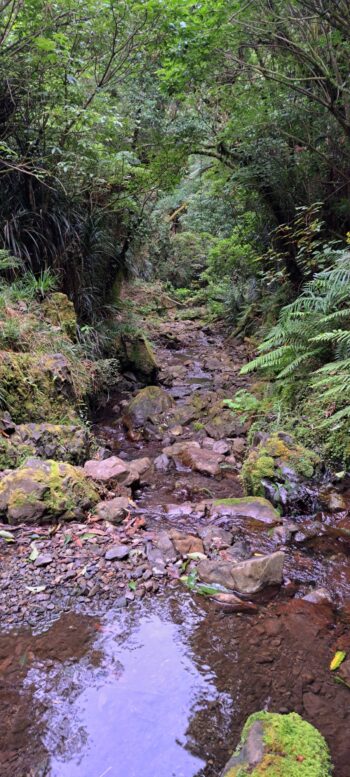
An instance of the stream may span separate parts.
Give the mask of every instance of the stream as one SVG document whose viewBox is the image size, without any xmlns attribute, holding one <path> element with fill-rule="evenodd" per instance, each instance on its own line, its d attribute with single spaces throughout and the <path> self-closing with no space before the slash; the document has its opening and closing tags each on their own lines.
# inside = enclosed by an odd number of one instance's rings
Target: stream
<svg viewBox="0 0 350 777">
<path fill-rule="evenodd" d="M 350 748 L 349 736 L 350 690 L 335 681 L 328 666 L 336 649 L 350 650 L 349 623 L 350 566 L 348 542 L 331 532 L 301 544 L 286 547 L 284 586 L 269 589 L 256 596 L 257 612 L 231 612 L 185 589 L 176 579 L 167 583 L 160 578 L 157 596 L 138 598 L 131 594 L 129 607 L 117 607 L 112 599 L 84 601 L 83 595 L 74 603 L 68 595 L 46 610 L 48 599 L 42 601 L 42 621 L 16 624 L 16 616 L 0 636 L 1 777 L 141 777 L 218 777 L 240 736 L 247 715 L 261 709 L 279 712 L 295 711 L 317 726 L 329 743 L 337 777 L 350 777 Z M 93 430 L 101 445 L 127 460 L 148 456 L 153 462 L 168 445 L 179 439 L 203 439 L 202 419 L 208 403 L 231 396 L 248 382 L 238 374 L 246 353 L 243 344 L 227 341 L 220 328 L 202 326 L 198 321 L 181 321 L 170 315 L 150 332 L 161 368 L 158 381 L 174 399 L 178 413 L 172 428 L 161 434 L 150 425 L 144 435 L 126 429 L 121 417 L 126 403 L 140 387 L 134 375 L 126 373 L 119 390 L 99 412 Z M 205 517 L 193 515 L 182 506 L 209 498 L 242 496 L 238 465 L 218 478 L 179 466 L 165 472 L 156 469 L 146 485 L 133 491 L 137 514 L 145 520 L 148 530 L 173 527 L 193 533 L 205 525 Z M 237 526 L 241 540 L 248 543 L 252 553 L 269 553 L 277 548 L 271 531 L 246 520 Z M 321 517 L 326 526 L 348 526 L 349 512 Z M 321 587 L 326 588 L 332 599 L 318 603 L 304 599 L 305 594 Z M 197 401 L 196 429 L 189 410 Z M 308 515 L 292 517 L 303 527 Z"/>
</svg>

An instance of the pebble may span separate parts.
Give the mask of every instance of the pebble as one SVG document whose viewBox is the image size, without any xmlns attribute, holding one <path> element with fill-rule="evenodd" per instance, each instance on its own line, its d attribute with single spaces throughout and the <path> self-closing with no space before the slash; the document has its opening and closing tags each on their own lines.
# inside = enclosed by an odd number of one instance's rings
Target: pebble
<svg viewBox="0 0 350 777">
<path fill-rule="evenodd" d="M 53 557 L 49 554 L 40 554 L 36 559 L 34 563 L 35 567 L 41 567 L 49 565 L 53 561 Z"/>
<path fill-rule="evenodd" d="M 105 554 L 105 559 L 109 561 L 126 559 L 129 554 L 130 550 L 126 545 L 117 545 L 119 546 L 114 546 L 107 550 Z"/>
</svg>

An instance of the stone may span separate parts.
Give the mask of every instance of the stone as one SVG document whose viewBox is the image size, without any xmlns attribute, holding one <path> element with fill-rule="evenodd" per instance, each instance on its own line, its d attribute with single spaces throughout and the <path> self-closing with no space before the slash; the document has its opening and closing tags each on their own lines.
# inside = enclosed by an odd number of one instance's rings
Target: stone
<svg viewBox="0 0 350 777">
<path fill-rule="evenodd" d="M 311 591 L 303 597 L 303 600 L 316 604 L 333 604 L 332 596 L 328 590 L 324 588 L 318 588 Z"/>
<path fill-rule="evenodd" d="M 112 456 L 101 461 L 93 459 L 86 462 L 84 466 L 84 471 L 86 476 L 94 480 L 111 485 L 114 483 L 122 482 L 129 474 L 129 464 L 116 456 Z"/>
<path fill-rule="evenodd" d="M 47 319 L 56 326 L 60 326 L 63 331 L 74 341 L 77 335 L 77 318 L 73 303 L 69 299 L 66 294 L 59 292 L 53 292 L 43 301 L 41 306 L 45 317 Z"/>
<path fill-rule="evenodd" d="M 144 484 L 148 482 L 151 473 L 152 467 L 151 460 L 147 457 L 143 457 L 126 463 L 129 469 L 128 475 L 126 477 L 123 481 L 124 486 L 130 486 L 136 483 L 140 482 Z"/>
<path fill-rule="evenodd" d="M 161 561 L 165 564 L 171 562 L 176 561 L 177 555 L 172 539 L 168 533 L 164 530 L 159 532 L 154 540 L 154 545 L 158 552 L 159 552 L 157 558 L 161 558 Z"/>
<path fill-rule="evenodd" d="M 231 411 L 222 409 L 222 410 L 211 416 L 209 420 L 205 422 L 205 430 L 209 437 L 211 437 L 218 441 L 225 437 L 229 437 L 241 434 L 245 429 L 244 424 L 236 418 Z"/>
<path fill-rule="evenodd" d="M 243 453 L 247 445 L 247 443 L 246 438 L 242 437 L 236 437 L 231 440 L 231 445 L 233 453 L 239 456 Z"/>
<path fill-rule="evenodd" d="M 266 499 L 262 497 L 245 497 L 241 498 L 232 498 L 216 500 L 211 503 L 212 514 L 221 515 L 225 515 L 233 518 L 240 517 L 244 517 L 252 519 L 264 524 L 273 525 L 281 521 L 280 515 L 270 502 Z"/>
<path fill-rule="evenodd" d="M 128 405 L 123 416 L 123 422 L 128 429 L 132 429 L 142 427 L 149 421 L 153 421 L 171 408 L 173 404 L 173 398 L 161 388 L 157 386 L 148 386 L 138 392 Z"/>
<path fill-rule="evenodd" d="M 265 587 L 271 585 L 281 585 L 283 578 L 284 552 L 278 551 L 274 553 L 266 556 L 254 557 L 246 561 L 238 562 L 225 561 L 221 559 L 205 560 L 201 561 L 198 566 L 198 575 L 203 582 L 219 584 L 228 589 L 237 591 L 243 594 L 250 594 L 257 593 Z"/>
<path fill-rule="evenodd" d="M 94 514 L 100 518 L 115 524 L 119 524 L 125 519 L 132 509 L 132 505 L 130 501 L 127 497 L 114 497 L 116 498 L 100 502 L 99 501 L 94 510 Z"/>
<path fill-rule="evenodd" d="M 89 455 L 92 444 L 92 437 L 88 430 L 81 426 L 44 423 L 25 423 L 27 424 L 12 425 L 11 431 L 7 431 L 6 436 L 0 436 L 0 468 L 17 468 L 27 457 L 39 457 L 45 459 L 51 459 L 68 462 L 74 464 L 82 464 Z"/>
<path fill-rule="evenodd" d="M 158 456 L 154 461 L 154 467 L 156 471 L 165 472 L 169 471 L 168 470 L 170 465 L 170 461 L 168 456 L 167 455 L 163 453 Z"/>
<path fill-rule="evenodd" d="M 12 525 L 20 523 L 38 523 L 46 521 L 65 520 L 75 520 L 84 518 L 85 512 L 92 508 L 98 501 L 98 493 L 85 476 L 83 470 L 70 464 L 51 460 L 28 459 L 21 467 L 4 475 L 0 482 L 0 516 L 5 518 Z"/>
<path fill-rule="evenodd" d="M 128 546 L 122 545 L 116 545 L 108 549 L 105 554 L 105 559 L 109 561 L 114 561 L 126 559 L 128 557 L 130 550 Z"/>
<path fill-rule="evenodd" d="M 233 534 L 229 531 L 214 525 L 204 527 L 199 530 L 199 534 L 203 542 L 203 545 L 206 552 L 213 549 L 218 549 L 225 548 L 229 547 L 232 543 L 233 539 Z"/>
<path fill-rule="evenodd" d="M 174 519 L 179 518 L 186 517 L 190 516 L 193 512 L 195 507 L 192 503 L 188 502 L 184 502 L 180 504 L 168 504 L 164 506 L 164 510 L 170 519 Z"/>
<path fill-rule="evenodd" d="M 229 444 L 226 440 L 220 440 L 216 441 L 209 437 L 203 439 L 201 444 L 203 449 L 209 449 L 213 451 L 222 455 L 227 455 L 231 452 L 231 448 Z"/>
<path fill-rule="evenodd" d="M 39 554 L 34 563 L 35 567 L 43 567 L 48 565 L 53 562 L 53 557 L 49 554 Z"/>
<path fill-rule="evenodd" d="M 199 553 L 204 554 L 204 548 L 202 540 L 198 537 L 194 535 L 188 534 L 184 534 L 174 529 L 170 531 L 170 537 L 175 548 L 178 553 L 183 556 L 187 555 L 190 553 Z"/>
<path fill-rule="evenodd" d="M 254 714 L 249 717 L 243 729 L 239 745 L 221 773 L 221 777 L 243 777 L 248 774 L 252 777 L 279 775 L 287 777 L 331 777 L 332 769 L 329 750 L 325 740 L 318 730 L 294 712 L 285 715 L 263 711 Z"/>
<path fill-rule="evenodd" d="M 319 496 L 321 507 L 331 513 L 335 512 L 344 511 L 349 509 L 349 503 L 346 499 L 345 496 L 331 486 L 319 490 Z"/>
<path fill-rule="evenodd" d="M 289 435 L 281 431 L 263 437 L 257 446 L 251 448 L 242 468 L 242 477 L 246 494 L 267 497 L 275 504 L 279 504 L 291 508 L 301 503 L 305 512 L 307 502 L 310 502 L 310 512 L 314 512 L 315 494 L 311 487 L 312 480 L 319 470 L 321 462 L 318 455 L 298 443 Z"/>
<path fill-rule="evenodd" d="M 142 334 L 123 335 L 121 339 L 120 350 L 119 356 L 123 367 L 134 372 L 138 376 L 148 379 L 155 378 L 159 369 L 154 352 L 147 338 Z"/>
<path fill-rule="evenodd" d="M 223 456 L 210 450 L 200 448 L 199 444 L 195 444 L 195 441 L 187 441 L 189 442 L 175 443 L 174 445 L 164 449 L 164 453 L 194 471 L 214 477 L 221 474 L 220 464 L 224 458 Z"/>
</svg>

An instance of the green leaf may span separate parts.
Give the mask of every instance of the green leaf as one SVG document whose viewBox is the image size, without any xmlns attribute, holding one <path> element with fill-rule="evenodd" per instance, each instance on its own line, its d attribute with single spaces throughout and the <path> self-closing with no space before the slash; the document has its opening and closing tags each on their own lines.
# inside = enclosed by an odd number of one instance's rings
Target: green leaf
<svg viewBox="0 0 350 777">
<path fill-rule="evenodd" d="M 15 539 L 11 533 L 5 530 L 0 530 L 0 538 L 2 538 L 7 542 L 15 542 Z"/>
<path fill-rule="evenodd" d="M 89 532 L 88 532 L 83 535 L 82 535 L 80 539 L 85 540 L 92 539 L 96 537 L 95 533 Z"/>
<path fill-rule="evenodd" d="M 29 557 L 29 561 L 33 562 L 37 559 L 39 555 L 39 551 L 35 545 L 34 544 L 30 547 L 32 547 L 32 550 Z"/>
<path fill-rule="evenodd" d="M 128 586 L 130 590 L 135 591 L 137 587 L 137 583 L 134 581 L 129 581 Z"/>
<path fill-rule="evenodd" d="M 345 651 L 337 651 L 334 656 L 330 664 L 330 670 L 332 671 L 336 671 L 334 670 L 338 669 L 345 659 L 347 654 Z"/>
</svg>

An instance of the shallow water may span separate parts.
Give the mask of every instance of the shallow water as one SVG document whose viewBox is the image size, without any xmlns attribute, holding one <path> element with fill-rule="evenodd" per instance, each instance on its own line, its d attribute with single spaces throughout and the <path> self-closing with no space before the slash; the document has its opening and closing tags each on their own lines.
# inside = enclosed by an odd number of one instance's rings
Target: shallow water
<svg viewBox="0 0 350 777">
<path fill-rule="evenodd" d="M 207 763 L 194 752 L 187 731 L 190 722 L 206 705 L 216 703 L 228 712 L 232 704 L 227 694 L 219 694 L 215 684 L 215 675 L 209 665 L 195 654 L 189 640 L 190 632 L 203 615 L 187 597 L 176 603 L 174 613 L 170 602 L 153 602 L 143 607 L 141 616 L 135 612 L 111 618 L 103 624 L 88 655 L 73 665 L 61 664 L 48 671 L 45 662 L 29 671 L 26 683 L 36 685 L 35 698 L 47 707 L 44 743 L 50 757 L 49 777 L 125 777 L 195 777 Z"/>
</svg>

